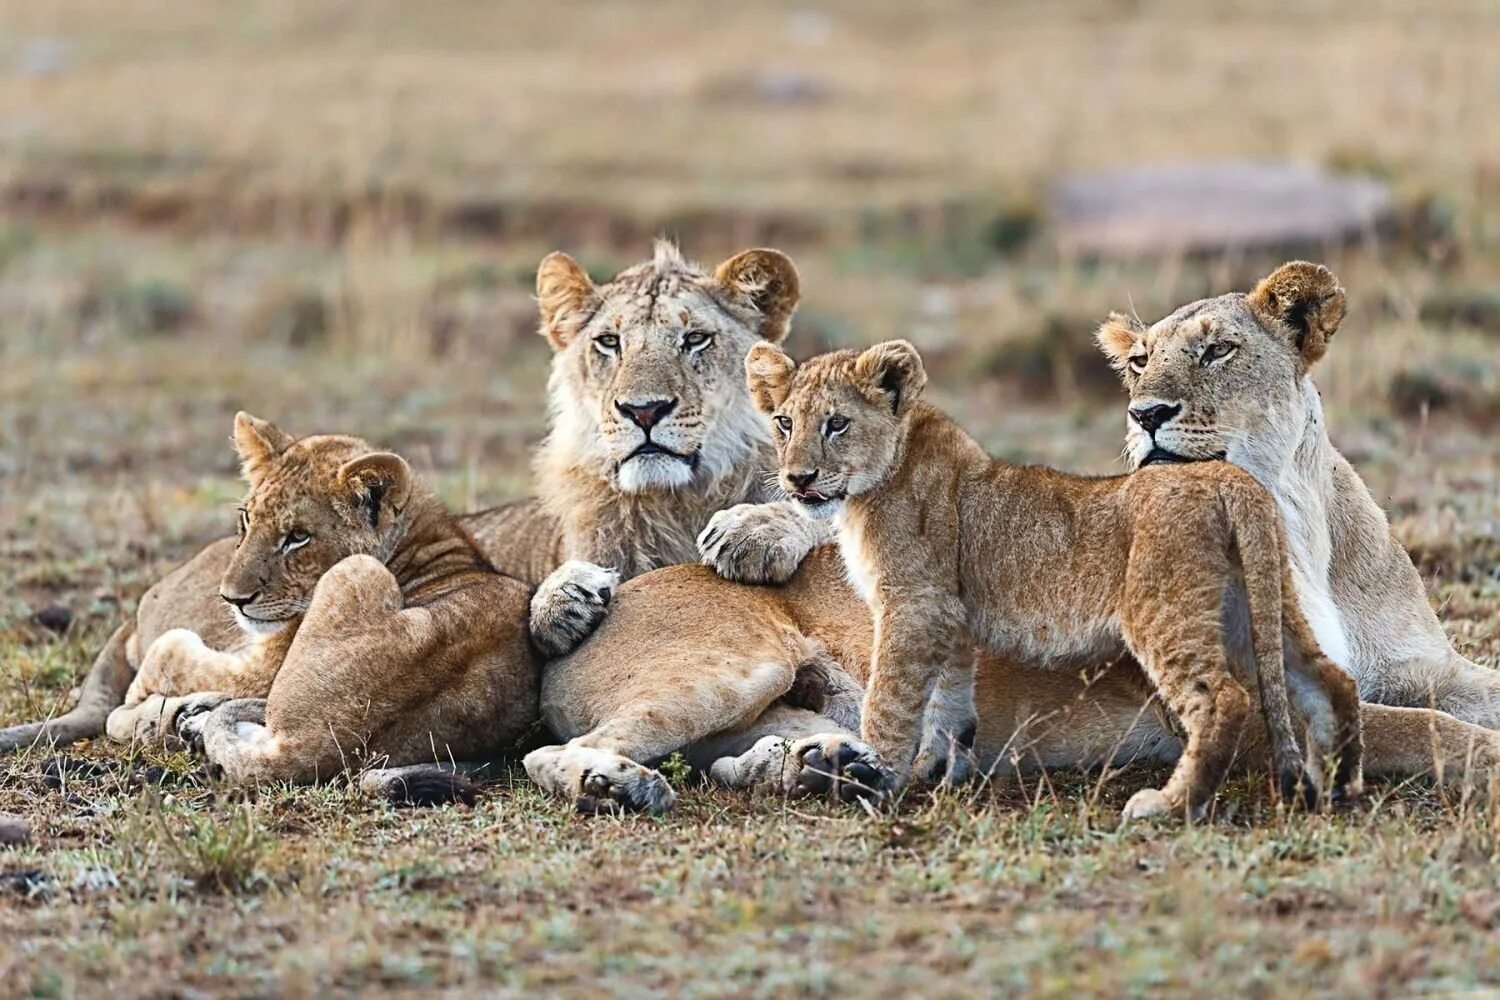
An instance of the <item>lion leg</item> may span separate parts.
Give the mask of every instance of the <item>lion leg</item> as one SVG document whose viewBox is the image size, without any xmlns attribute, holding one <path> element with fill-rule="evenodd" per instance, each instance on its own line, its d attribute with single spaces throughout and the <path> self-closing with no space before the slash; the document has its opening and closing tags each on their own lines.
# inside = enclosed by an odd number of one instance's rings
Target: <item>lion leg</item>
<svg viewBox="0 0 1500 1000">
<path fill-rule="evenodd" d="M 761 716 L 768 706 L 792 687 L 798 664 L 773 649 L 765 649 L 763 658 L 740 657 L 717 664 L 704 683 L 665 684 L 622 705 L 597 726 L 559 746 L 544 747 L 528 754 L 523 762 L 529 776 L 547 792 L 573 802 L 582 810 L 617 809 L 658 813 L 670 808 L 676 797 L 664 776 L 639 762 L 661 759 L 717 733 L 733 729 Z M 660 664 L 660 676 L 698 677 L 704 671 L 700 664 Z M 554 731 L 567 733 L 566 716 L 548 718 Z M 569 668 L 586 673 L 587 661 L 568 663 Z"/>
<path fill-rule="evenodd" d="M 98 655 L 85 680 L 77 705 L 70 711 L 56 718 L 0 729 L 0 752 L 11 751 L 35 745 L 64 745 L 103 734 L 110 711 L 121 704 L 135 671 L 128 654 L 128 648 L 135 635 L 135 624 L 131 622 L 118 626 Z"/>
<path fill-rule="evenodd" d="M 1446 661 L 1414 665 L 1407 669 L 1408 678 L 1404 689 L 1399 691 L 1383 691 L 1375 693 L 1381 703 L 1434 708 L 1459 720 L 1491 729 L 1500 729 L 1500 669 L 1488 667 L 1469 660 L 1456 652 L 1450 651 Z"/>
<path fill-rule="evenodd" d="M 958 662 L 945 669 L 939 679 L 924 713 L 922 741 L 912 771 L 917 778 L 937 784 L 958 785 L 970 780 L 973 773 L 972 749 L 977 731 L 977 718 L 974 698 L 975 686 L 975 668 L 968 663 Z"/>
<path fill-rule="evenodd" d="M 1365 703 L 1361 707 L 1364 748 L 1364 770 L 1369 776 L 1401 779 L 1431 775 L 1440 783 L 1461 784 L 1472 781 L 1482 786 L 1495 776 L 1500 776 L 1500 733 L 1429 709 L 1397 707 Z"/>
<path fill-rule="evenodd" d="M 606 615 L 615 589 L 620 583 L 620 574 L 613 569 L 571 559 L 549 575 L 538 588 L 530 603 L 530 633 L 537 648 L 547 659 L 558 658 L 569 653 L 590 636 Z"/>
<path fill-rule="evenodd" d="M 1251 709 L 1251 695 L 1231 672 L 1213 619 L 1179 618 L 1176 607 L 1170 612 L 1127 592 L 1127 600 L 1137 613 L 1127 626 L 1127 642 L 1169 710 L 1176 716 L 1187 735 L 1182 754 L 1163 789 L 1143 789 L 1128 801 L 1122 818 L 1129 820 L 1164 814 L 1186 815 L 1195 821 L 1205 815 L 1235 760 Z"/>
<path fill-rule="evenodd" d="M 763 790 L 787 796 L 825 795 L 847 802 L 860 798 L 879 799 L 896 788 L 896 775 L 882 764 L 874 750 L 828 717 L 800 708 L 777 703 L 749 725 L 733 732 L 714 736 L 693 747 L 689 759 L 697 765 L 706 764 L 710 780 L 729 788 Z"/>
<path fill-rule="evenodd" d="M 370 556 L 351 556 L 338 563 L 322 576 L 267 699 L 246 699 L 228 702 L 200 722 L 204 751 L 210 763 L 222 769 L 228 779 L 241 784 L 265 781 L 312 782 L 328 779 L 350 767 L 359 748 L 356 731 L 392 721 L 367 718 L 372 703 L 368 693 L 386 691 L 378 672 L 382 667 L 410 671 L 420 659 L 418 653 L 431 647 L 418 619 L 395 621 L 403 603 L 400 589 L 388 568 Z"/>
</svg>

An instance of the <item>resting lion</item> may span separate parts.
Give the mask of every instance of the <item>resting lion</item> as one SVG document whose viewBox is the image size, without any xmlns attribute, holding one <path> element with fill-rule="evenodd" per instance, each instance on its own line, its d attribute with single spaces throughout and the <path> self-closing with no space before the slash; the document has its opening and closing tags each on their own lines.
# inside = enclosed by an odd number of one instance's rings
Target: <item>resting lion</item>
<svg viewBox="0 0 1500 1000">
<path fill-rule="evenodd" d="M 671 802 L 670 787 L 648 764 L 677 750 L 705 770 L 721 760 L 712 740 L 755 719 L 764 706 L 761 682 L 767 673 L 789 678 L 810 664 L 838 679 L 839 701 L 857 700 L 868 671 L 873 626 L 835 551 L 820 547 L 783 587 L 748 587 L 711 575 L 705 567 L 676 567 L 636 578 L 620 587 L 612 613 L 592 640 L 545 670 L 543 704 L 555 729 L 579 755 L 571 772 L 557 766 L 543 783 L 560 795 L 582 795 L 579 779 L 591 778 L 591 797 L 608 797 L 628 807 Z M 1457 661 L 1407 559 L 1360 480 L 1329 442 L 1309 374 L 1342 315 L 1343 293 L 1326 270 L 1299 263 L 1280 268 L 1251 291 L 1191 303 L 1146 331 L 1113 318 L 1099 333 L 1106 354 L 1124 364 L 1132 346 L 1150 341 L 1154 348 L 1131 381 L 1135 406 L 1139 386 L 1159 370 L 1190 412 L 1215 412 L 1214 436 L 1228 443 L 1201 452 L 1179 445 L 1182 455 L 1222 456 L 1254 474 L 1260 460 L 1282 469 L 1310 454 L 1334 472 L 1295 480 L 1261 478 L 1284 512 L 1289 504 L 1315 505 L 1330 515 L 1327 571 L 1348 638 L 1350 670 L 1419 680 Z M 1133 662 L 1100 663 L 1081 677 L 985 657 L 978 662 L 976 732 L 954 723 L 953 742 L 972 743 L 980 767 L 1026 770 L 1140 761 L 1174 764 L 1182 744 Z M 1426 707 L 1425 687 L 1413 682 L 1399 705 L 1362 704 L 1365 774 L 1402 777 L 1436 771 L 1446 779 L 1500 766 L 1500 735 Z M 769 535 L 761 507 L 738 507 L 714 517 L 700 539 L 704 561 L 730 577 L 765 579 L 759 552 Z M 1470 663 L 1467 699 L 1454 684 L 1437 687 L 1452 712 L 1481 720 L 1497 673 Z M 1305 540 L 1290 517 L 1288 543 L 1299 600 L 1308 608 Z M 1236 339 L 1235 351 L 1203 361 L 1204 325 Z M 942 746 L 928 746 L 915 767 L 938 777 L 955 762 Z M 1410 631 L 1406 642 L 1393 641 L 1386 614 Z M 1366 698 L 1393 697 L 1398 689 L 1372 686 Z M 1131 453 L 1137 464 L 1148 454 L 1137 446 Z M 1253 761 L 1260 745 L 1252 743 L 1244 757 Z"/>
<path fill-rule="evenodd" d="M 892 340 L 859 353 L 848 349 L 797 363 L 776 345 L 757 345 L 745 362 L 752 396 L 777 430 L 780 483 L 807 518 L 833 522 L 847 571 L 874 613 L 875 639 L 861 733 L 901 777 L 920 747 L 923 723 L 945 725 L 944 713 L 927 706 L 943 678 L 949 691 L 971 689 L 975 642 L 1004 660 L 1068 673 L 1129 651 L 1185 732 L 1185 747 L 1165 788 L 1138 791 L 1124 809 L 1127 819 L 1159 814 L 1203 816 L 1235 759 L 1251 699 L 1231 665 L 1250 662 L 1282 796 L 1302 791 L 1316 804 L 1318 779 L 1306 767 L 1292 727 L 1287 676 L 1309 738 L 1311 760 L 1335 759 L 1335 797 L 1357 795 L 1360 778 L 1359 708 L 1353 680 L 1322 654 L 1297 604 L 1274 501 L 1246 472 L 1222 463 L 1144 470 L 1125 477 L 1091 478 L 993 460 L 955 421 L 919 398 L 927 380 L 923 364 L 912 344 Z"/>
<path fill-rule="evenodd" d="M 239 510 L 239 538 L 212 547 L 142 601 L 133 641 L 147 645 L 123 705 L 109 715 L 108 731 L 116 740 L 155 735 L 163 714 L 199 731 L 208 759 L 234 781 L 314 781 L 353 768 L 483 756 L 517 741 L 535 722 L 537 663 L 527 636 L 530 587 L 495 572 L 472 539 L 399 457 L 347 436 L 314 436 L 299 440 L 243 412 L 235 418 L 234 439 L 249 490 Z M 229 562 L 218 580 L 209 576 L 222 556 Z M 241 695 L 214 711 L 183 715 Z M 201 617 L 184 615 L 184 603 Z"/>
<path fill-rule="evenodd" d="M 539 650 L 550 655 L 572 647 L 603 615 L 618 575 L 590 564 L 602 564 L 627 577 L 657 566 L 697 559 L 694 539 L 712 513 L 728 505 L 767 499 L 761 478 L 770 461 L 770 442 L 745 393 L 741 360 L 754 342 L 784 338 L 800 295 L 797 271 L 788 257 L 774 250 L 746 250 L 709 271 L 685 260 L 673 244 L 662 241 L 651 258 L 596 286 L 578 264 L 560 252 L 543 259 L 536 275 L 542 331 L 555 351 L 549 387 L 551 429 L 537 459 L 536 499 L 461 517 L 459 522 L 501 572 L 539 587 L 532 604 L 532 633 Z M 0 730 L 0 751 L 41 743 L 61 744 L 101 734 L 108 713 L 120 703 L 152 638 L 171 627 L 203 628 L 210 647 L 238 641 L 216 590 L 234 549 L 232 538 L 216 542 L 158 583 L 142 600 L 140 617 L 119 626 L 95 660 L 75 709 L 56 718 Z M 799 546 L 782 545 L 768 572 L 789 575 L 816 539 Z M 242 685 L 236 694 L 266 696 Z M 172 712 L 159 718 L 170 732 Z"/>
</svg>

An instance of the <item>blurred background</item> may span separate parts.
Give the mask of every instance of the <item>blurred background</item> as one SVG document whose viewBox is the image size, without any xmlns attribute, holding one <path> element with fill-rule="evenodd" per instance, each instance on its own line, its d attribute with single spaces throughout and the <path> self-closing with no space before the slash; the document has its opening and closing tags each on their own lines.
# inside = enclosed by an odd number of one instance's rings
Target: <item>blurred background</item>
<svg viewBox="0 0 1500 1000">
<path fill-rule="evenodd" d="M 564 248 L 602 278 L 644 256 L 659 233 L 710 265 L 749 245 L 777 245 L 799 262 L 807 294 L 789 343 L 796 354 L 906 335 L 930 356 L 937 394 L 999 454 L 1101 472 L 1118 468 L 1124 396 L 1092 344 L 1092 330 L 1111 308 L 1155 319 L 1185 300 L 1247 287 L 1288 255 L 1328 262 L 1350 290 L 1351 313 L 1319 373 L 1335 441 L 1363 471 L 1423 569 L 1461 646 L 1495 652 L 1500 464 L 1493 438 L 1500 402 L 1500 7 L 1488 2 L 1117 2 L 750 4 L 572 2 L 49 2 L 5 4 L 0 14 L 0 624 L 0 677 L 11 690 L 64 690 L 103 630 L 165 566 L 230 528 L 239 487 L 227 435 L 241 407 L 298 432 L 352 431 L 402 451 L 460 508 L 498 502 L 526 491 L 528 451 L 544 432 L 545 342 L 537 336 L 531 278 L 543 253 Z M 38 613 L 81 645 L 44 642 Z"/>
</svg>

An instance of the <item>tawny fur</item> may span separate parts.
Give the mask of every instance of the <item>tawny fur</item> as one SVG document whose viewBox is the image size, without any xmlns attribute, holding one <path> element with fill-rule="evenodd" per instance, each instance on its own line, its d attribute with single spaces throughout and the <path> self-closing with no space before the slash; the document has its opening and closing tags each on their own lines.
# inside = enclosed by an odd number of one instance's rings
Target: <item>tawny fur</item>
<svg viewBox="0 0 1500 1000">
<path fill-rule="evenodd" d="M 1271 753 L 1284 789 L 1310 784 L 1292 728 L 1283 667 L 1283 640 L 1309 668 L 1302 694 L 1335 718 L 1326 749 L 1337 757 L 1340 791 L 1355 792 L 1361 776 L 1357 696 L 1348 677 L 1325 661 L 1283 581 L 1289 579 L 1273 500 L 1246 473 L 1216 462 L 1144 470 L 1130 477 L 1088 478 L 992 460 L 955 422 L 918 398 L 927 379 L 917 350 L 899 341 L 817 357 L 799 366 L 775 345 L 757 346 L 745 361 L 752 395 L 777 427 L 781 482 L 812 516 L 833 516 L 846 562 L 863 585 L 875 619 L 874 661 L 862 713 L 862 735 L 900 775 L 906 773 L 918 749 L 924 710 L 943 675 L 971 671 L 973 642 L 1005 660 L 1070 671 L 1129 650 L 1188 736 L 1182 758 L 1150 811 L 1133 801 L 1126 810 L 1200 814 L 1208 807 L 1239 749 L 1250 696 L 1230 669 L 1225 602 L 1230 591 L 1241 588 L 1248 607 L 1256 674 Z"/>
<path fill-rule="evenodd" d="M 237 737 L 207 744 L 210 760 L 237 781 L 314 781 L 353 768 L 460 759 L 505 749 L 536 722 L 537 666 L 527 635 L 528 586 L 495 573 L 470 537 L 398 457 L 350 437 L 320 436 L 299 440 L 242 413 L 236 420 L 236 442 L 249 483 L 238 540 L 219 543 L 144 599 L 137 621 L 137 637 L 149 640 L 125 701 L 109 718 L 110 734 L 125 740 L 171 728 L 175 720 L 161 717 L 177 697 L 264 698 L 261 725 L 241 722 Z M 207 569 L 227 559 L 219 580 L 210 580 Z M 163 597 L 187 594 L 185 608 Z M 174 627 L 154 635 L 165 620 Z"/>
<path fill-rule="evenodd" d="M 772 459 L 769 439 L 748 405 L 741 368 L 743 356 L 755 342 L 779 342 L 785 335 L 801 291 L 796 269 L 783 253 L 762 249 L 743 251 L 711 272 L 686 260 L 672 244 L 661 240 L 652 259 L 630 267 L 605 284 L 595 285 L 580 265 L 563 253 L 550 254 L 539 266 L 537 281 L 542 331 L 554 351 L 549 387 L 549 432 L 535 459 L 535 500 L 470 516 L 465 523 L 498 567 L 535 583 L 567 558 L 612 567 L 626 579 L 653 568 L 697 560 L 696 537 L 713 513 L 737 503 L 768 499 L 763 476 Z M 650 403 L 666 404 L 670 410 L 648 429 L 631 418 L 629 407 Z M 636 454 L 648 439 L 672 454 Z"/>
</svg>

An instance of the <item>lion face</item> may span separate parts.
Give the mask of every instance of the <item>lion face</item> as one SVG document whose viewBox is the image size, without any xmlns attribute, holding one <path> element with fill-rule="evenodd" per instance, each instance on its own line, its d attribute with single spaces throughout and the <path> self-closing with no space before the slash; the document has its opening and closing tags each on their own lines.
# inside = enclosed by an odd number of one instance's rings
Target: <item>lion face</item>
<svg viewBox="0 0 1500 1000">
<path fill-rule="evenodd" d="M 272 425 L 242 412 L 235 417 L 234 439 L 250 489 L 239 509 L 239 542 L 221 581 L 220 593 L 241 628 L 256 635 L 276 632 L 305 612 L 317 582 L 327 570 L 349 555 L 366 554 L 388 561 L 405 527 L 403 516 L 410 494 L 412 476 L 406 462 L 394 454 L 376 451 L 360 439 L 338 436 L 314 436 L 299 441 Z"/>
<path fill-rule="evenodd" d="M 1127 415 L 1126 456 L 1132 469 L 1154 463 L 1224 459 L 1249 470 L 1267 469 L 1291 454 L 1306 430 L 1306 372 L 1322 356 L 1345 311 L 1345 293 L 1331 272 L 1318 265 L 1296 262 L 1283 265 L 1248 294 L 1229 294 L 1188 304 L 1149 327 L 1132 318 L 1113 313 L 1097 334 L 1102 349 L 1122 376 L 1130 394 Z"/>
<path fill-rule="evenodd" d="M 770 418 L 779 458 L 779 486 L 806 516 L 816 519 L 834 518 L 842 511 L 845 501 L 880 486 L 890 475 L 902 442 L 903 418 L 925 383 L 925 371 L 914 347 L 902 340 L 874 346 L 863 353 L 844 351 L 823 355 L 799 366 L 780 348 L 766 343 L 752 349 L 745 362 L 748 388 L 759 410 Z"/>
<path fill-rule="evenodd" d="M 568 443 L 574 458 L 625 493 L 645 493 L 704 486 L 737 470 L 767 438 L 746 403 L 741 364 L 752 344 L 784 338 L 799 296 L 798 276 L 790 260 L 775 250 L 751 250 L 734 257 L 710 274 L 683 259 L 672 244 L 659 241 L 653 259 L 624 271 L 607 284 L 595 286 L 580 266 L 565 254 L 555 253 L 543 260 L 536 277 L 543 330 L 555 350 L 550 385 L 552 436 Z"/>
</svg>

